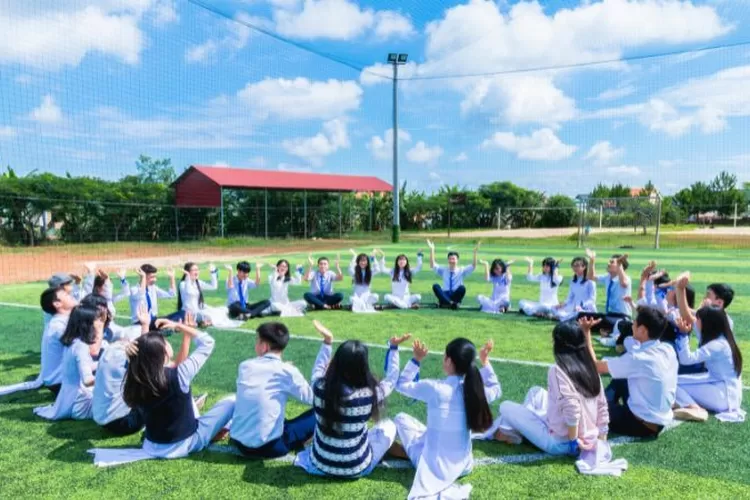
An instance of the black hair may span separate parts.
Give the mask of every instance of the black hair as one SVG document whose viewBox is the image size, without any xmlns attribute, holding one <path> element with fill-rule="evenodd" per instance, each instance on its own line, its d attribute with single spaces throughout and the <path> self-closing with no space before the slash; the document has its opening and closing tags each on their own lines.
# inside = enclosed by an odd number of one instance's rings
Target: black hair
<svg viewBox="0 0 750 500">
<path fill-rule="evenodd" d="M 236 270 L 240 272 L 250 273 L 251 269 L 251 264 L 246 261 L 240 261 L 236 266 Z"/>
<path fill-rule="evenodd" d="M 568 376 L 579 393 L 586 398 L 595 398 L 601 393 L 601 382 L 596 365 L 589 351 L 585 336 L 580 326 L 574 322 L 562 322 L 557 324 L 553 330 L 553 336 L 554 344 L 553 349 L 556 365 Z"/>
<path fill-rule="evenodd" d="M 445 356 L 451 360 L 455 368 L 456 375 L 465 376 L 463 387 L 463 396 L 467 425 L 473 432 L 483 432 L 490 428 L 493 422 L 492 414 L 489 407 L 484 388 L 484 383 L 478 368 L 475 363 L 476 349 L 472 342 L 464 338 L 456 338 L 446 346 Z"/>
<path fill-rule="evenodd" d="M 108 306 L 109 306 L 107 298 L 100 294 L 94 292 L 88 295 L 81 300 L 79 304 L 81 306 L 96 308 L 100 309 L 106 314 L 105 327 L 109 325 L 113 319 L 110 311 Z"/>
<path fill-rule="evenodd" d="M 318 265 L 322 262 L 325 261 L 329 261 L 328 257 L 322 256 L 320 257 L 319 257 L 317 261 Z"/>
<path fill-rule="evenodd" d="M 98 274 L 94 277 L 93 286 L 93 293 L 103 294 L 104 288 L 106 284 L 108 277 Z"/>
<path fill-rule="evenodd" d="M 204 304 L 204 298 L 199 279 L 195 281 L 199 294 L 199 298 L 198 303 L 201 308 Z M 181 311 L 183 307 L 182 296 L 181 292 L 179 290 L 177 296 L 177 310 Z M 188 262 L 184 265 L 183 269 L 189 273 L 190 269 L 198 264 L 192 262 Z M 189 274 L 185 273 L 180 281 L 183 282 L 187 279 L 189 279 Z"/>
<path fill-rule="evenodd" d="M 616 323 L 616 327 L 619 332 L 619 336 L 616 340 L 616 345 L 624 345 L 624 342 L 627 337 L 633 337 L 633 325 L 632 321 L 623 319 Z"/>
<path fill-rule="evenodd" d="M 153 274 L 157 272 L 157 268 L 150 264 L 143 264 L 141 267 L 141 271 L 145 273 L 146 274 Z"/>
<path fill-rule="evenodd" d="M 451 258 L 449 257 L 454 256 L 458 259 L 460 258 L 459 253 L 454 251 L 449 251 L 447 255 L 447 258 Z"/>
<path fill-rule="evenodd" d="M 501 277 L 506 274 L 507 270 L 507 266 L 506 262 L 502 259 L 494 259 L 491 264 L 490 268 L 490 272 L 491 276 L 495 276 L 494 271 L 499 266 L 501 271 L 499 277 Z"/>
<path fill-rule="evenodd" d="M 550 280 L 550 288 L 554 288 L 558 286 L 556 282 L 555 284 L 554 274 L 557 267 L 557 261 L 552 257 L 546 257 L 542 262 L 542 269 L 546 266 L 550 267 L 550 272 L 549 276 Z"/>
<path fill-rule="evenodd" d="M 640 325 L 645 327 L 648 332 L 648 338 L 651 340 L 657 340 L 669 332 L 667 331 L 671 326 L 663 312 L 656 308 L 649 306 L 642 306 L 638 307 L 635 321 Z"/>
<path fill-rule="evenodd" d="M 723 300 L 723 307 L 724 309 L 728 308 L 731 304 L 733 300 L 735 294 L 733 288 L 729 285 L 725 283 L 715 283 L 708 285 L 707 290 L 711 290 L 717 298 Z"/>
<path fill-rule="evenodd" d="M 135 408 L 147 405 L 162 398 L 168 392 L 168 382 L 164 367 L 166 354 L 166 340 L 160 331 L 152 331 L 147 334 L 142 335 L 133 342 L 137 348 L 137 353 L 133 355 L 128 354 L 128 366 L 123 385 L 123 398 L 128 407 Z"/>
<path fill-rule="evenodd" d="M 355 266 L 354 283 L 360 285 L 364 284 L 369 285 L 371 281 L 372 277 L 372 273 L 371 266 L 369 258 L 366 254 L 362 253 L 357 255 L 355 261 Z M 364 269 L 364 276 L 362 275 L 361 268 L 359 263 L 361 259 L 366 259 L 366 266 Z"/>
<path fill-rule="evenodd" d="M 685 292 L 687 301 L 689 308 L 694 309 L 695 305 L 695 290 L 692 286 L 688 284 L 685 289 Z"/>
<path fill-rule="evenodd" d="M 730 346 L 735 372 L 738 377 L 742 374 L 742 356 L 738 346 L 727 316 L 725 311 L 717 306 L 707 306 L 699 309 L 696 314 L 697 318 L 701 320 L 701 339 L 700 346 L 703 346 L 709 342 L 718 338 L 723 334 Z"/>
<path fill-rule="evenodd" d="M 260 325 L 256 331 L 259 339 L 267 343 L 272 351 L 283 351 L 289 343 L 289 330 L 283 323 L 277 322 L 268 322 Z"/>
<path fill-rule="evenodd" d="M 623 258 L 625 259 L 622 259 L 622 266 L 625 271 L 629 268 L 629 263 L 627 258 Z M 611 259 L 619 259 L 624 256 L 621 254 L 616 254 L 612 255 Z"/>
<path fill-rule="evenodd" d="M 395 260 L 393 270 L 394 268 L 393 274 L 392 281 L 396 282 L 399 281 L 400 271 L 398 265 L 398 261 L 402 258 L 406 259 L 406 263 L 403 269 L 403 277 L 408 283 L 412 283 L 412 273 L 410 269 L 409 258 L 404 254 L 397 255 Z"/>
<path fill-rule="evenodd" d="M 352 390 L 368 388 L 372 395 L 371 417 L 374 421 L 379 419 L 382 402 L 378 400 L 378 381 L 370 371 L 368 349 L 364 344 L 357 340 L 347 340 L 339 346 L 329 365 L 324 378 L 318 381 L 317 385 L 323 383 L 323 398 L 324 406 L 320 423 L 326 433 L 339 434 L 340 430 L 338 424 L 341 420 L 340 406 L 341 399 L 347 395 L 347 390 Z"/>
<path fill-rule="evenodd" d="M 45 290 L 40 296 L 40 306 L 44 312 L 48 314 L 53 315 L 57 314 L 57 309 L 54 302 L 59 302 L 59 299 L 57 295 L 58 292 L 63 290 L 63 287 L 50 287 Z"/>
<path fill-rule="evenodd" d="M 580 256 L 574 258 L 571 262 L 571 268 L 577 263 L 581 262 L 584 266 L 583 276 L 581 279 L 581 283 L 586 283 L 587 279 L 588 269 L 588 263 L 587 258 Z M 572 281 L 574 283 L 578 283 L 578 276 L 574 271 Z"/>
<path fill-rule="evenodd" d="M 79 339 L 83 342 L 89 345 L 93 344 L 96 340 L 96 334 L 93 328 L 94 321 L 98 319 L 106 321 L 107 315 L 100 307 L 93 307 L 85 305 L 77 305 L 72 311 L 64 333 L 59 341 L 64 345 L 69 347 L 75 339 Z"/>
<path fill-rule="evenodd" d="M 658 287 L 659 286 L 669 283 L 671 280 L 668 273 L 665 272 L 659 277 L 654 280 L 653 281 L 654 286 Z M 655 272 L 651 274 L 653 274 L 657 271 L 653 271 Z"/>
<path fill-rule="evenodd" d="M 277 270 L 282 263 L 286 263 L 287 267 L 287 271 L 285 275 L 283 277 L 284 282 L 288 282 L 291 281 L 291 270 L 289 262 L 285 259 L 281 259 L 277 261 L 276 266 Z"/>
</svg>

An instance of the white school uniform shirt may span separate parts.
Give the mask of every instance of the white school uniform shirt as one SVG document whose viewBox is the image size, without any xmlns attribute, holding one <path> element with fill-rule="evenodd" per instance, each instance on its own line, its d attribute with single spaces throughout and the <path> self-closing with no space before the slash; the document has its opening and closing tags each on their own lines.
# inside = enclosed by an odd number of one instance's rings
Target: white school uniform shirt
<svg viewBox="0 0 750 500">
<path fill-rule="evenodd" d="M 336 280 L 337 274 L 330 270 L 323 275 L 322 276 L 318 270 L 309 273 L 308 280 L 310 283 L 310 292 L 317 296 L 324 295 L 332 295 L 334 292 L 333 282 Z M 322 288 L 321 285 L 321 280 L 322 282 Z"/>
<path fill-rule="evenodd" d="M 410 295 L 410 283 L 404 277 L 404 273 L 402 269 L 395 269 L 388 268 L 384 257 L 382 257 L 379 266 L 379 271 L 382 273 L 391 276 L 392 295 L 401 298 L 403 298 Z M 415 274 L 421 271 L 423 264 L 423 257 L 419 254 L 417 257 L 417 264 L 411 271 L 412 279 Z M 396 280 L 393 279 L 396 272 L 399 272 Z"/>
<path fill-rule="evenodd" d="M 697 341 L 698 341 L 699 345 L 701 341 L 701 336 L 702 334 L 699 327 L 698 326 L 697 320 L 695 320 L 693 326 L 693 331 L 695 332 Z M 725 310 L 725 312 L 729 326 L 732 331 L 734 331 L 734 324 L 733 320 Z"/>
<path fill-rule="evenodd" d="M 504 275 L 498 276 L 491 274 L 490 275 L 487 281 L 493 284 L 491 300 L 493 301 L 504 300 L 510 301 L 510 294 L 512 279 L 512 275 L 506 272 Z"/>
<path fill-rule="evenodd" d="M 90 346 L 79 339 L 75 339 L 72 344 L 64 349 L 62 364 L 62 385 L 54 404 L 34 409 L 34 413 L 41 417 L 52 420 L 58 420 L 71 418 L 76 419 L 86 419 L 91 418 L 93 387 L 85 385 L 85 381 L 93 378 L 97 363 L 93 360 L 89 350 Z"/>
<path fill-rule="evenodd" d="M 574 282 L 571 278 L 569 285 L 569 293 L 563 305 L 565 309 L 575 310 L 576 307 L 580 307 L 582 311 L 591 312 L 596 312 L 596 282 L 588 279 L 584 282 L 581 278 Z"/>
<path fill-rule="evenodd" d="M 254 280 L 246 279 L 241 282 L 235 274 L 232 278 L 233 286 L 232 288 L 227 288 L 227 307 L 237 302 L 240 302 L 239 290 L 242 289 L 245 304 L 250 304 L 249 295 L 249 290 L 257 288 L 257 284 Z"/>
<path fill-rule="evenodd" d="M 290 302 L 288 295 L 288 289 L 289 285 L 299 285 L 301 282 L 301 277 L 299 273 L 292 274 L 289 281 L 285 281 L 284 276 L 280 276 L 275 270 L 269 277 L 270 297 L 271 303 L 286 304 Z"/>
<path fill-rule="evenodd" d="M 45 387 L 62 383 L 62 370 L 64 346 L 60 341 L 66 329 L 70 315 L 57 314 L 52 316 L 45 328 L 42 339 L 41 352 L 41 375 Z"/>
<path fill-rule="evenodd" d="M 121 343 L 112 343 L 105 349 L 99 360 L 95 378 L 95 384 L 93 394 L 93 420 L 98 424 L 103 426 L 111 422 L 124 417 L 130 413 L 131 409 L 123 400 L 122 387 L 127 369 L 128 358 L 125 349 L 125 345 Z"/>
<path fill-rule="evenodd" d="M 170 288 L 167 292 L 156 285 L 147 286 L 145 290 L 139 286 L 135 287 L 131 287 L 130 303 L 131 313 L 131 319 L 132 323 L 138 323 L 138 309 L 141 304 L 148 308 L 147 294 L 150 299 L 151 305 L 149 312 L 152 317 L 158 317 L 158 299 L 163 298 L 172 298 L 176 296 L 175 290 Z"/>
<path fill-rule="evenodd" d="M 110 279 L 106 281 L 102 291 L 102 295 L 107 301 L 107 307 L 113 317 L 116 316 L 116 308 L 114 304 L 129 297 L 131 293 L 129 283 L 124 279 L 120 279 L 121 291 L 116 295 L 113 294 L 113 285 Z M 83 287 L 84 295 L 87 296 L 93 293 L 93 290 L 95 275 L 89 274 L 84 278 Z"/>
<path fill-rule="evenodd" d="M 640 344 L 635 342 L 623 356 L 615 358 L 606 358 L 609 372 L 614 379 L 627 379 L 630 396 L 627 402 L 629 408 L 634 415 L 647 422 L 664 426 L 671 422 L 673 418 L 672 408 L 675 402 L 677 383 L 678 362 L 674 349 L 669 345 L 656 340 L 651 340 Z"/>
<path fill-rule="evenodd" d="M 558 296 L 560 285 L 563 280 L 562 276 L 558 274 L 553 274 L 552 278 L 548 275 L 542 273 L 537 275 L 527 274 L 526 279 L 530 282 L 538 282 L 540 287 L 540 304 L 549 307 L 553 307 L 559 305 L 559 300 Z M 556 286 L 552 287 L 552 282 L 554 282 Z"/>
<path fill-rule="evenodd" d="M 201 310 L 201 304 L 199 303 L 201 290 L 210 291 L 218 289 L 218 270 L 211 271 L 211 281 L 207 282 L 200 280 L 194 281 L 188 277 L 179 283 L 179 290 L 182 300 L 182 310 L 187 312 L 196 313 Z M 198 282 L 199 282 L 202 290 L 198 289 Z"/>
<path fill-rule="evenodd" d="M 427 421 L 424 447 L 418 463 L 415 477 L 408 498 L 435 497 L 441 492 L 452 485 L 457 479 L 471 468 L 473 463 L 471 433 L 467 425 L 463 394 L 464 376 L 449 376 L 441 380 L 422 380 L 413 382 L 421 367 L 413 360 L 409 360 L 397 382 L 396 391 L 408 397 L 427 403 Z M 501 386 L 490 364 L 480 369 L 488 404 L 501 397 Z"/>
<path fill-rule="evenodd" d="M 451 292 L 464 284 L 463 282 L 464 278 L 470 275 L 475 269 L 473 265 L 469 265 L 464 267 L 457 267 L 452 272 L 448 267 L 444 267 L 436 264 L 434 268 L 435 273 L 443 278 L 443 290 Z"/>
<path fill-rule="evenodd" d="M 356 296 L 361 296 L 370 292 L 370 284 L 364 283 L 364 274 L 365 270 L 360 268 L 357 263 L 356 257 L 353 257 L 348 268 L 349 274 L 352 278 L 353 286 L 353 294 Z M 377 261 L 371 261 L 371 277 L 374 277 L 378 272 L 378 268 Z M 356 274 L 359 273 L 363 275 L 363 281 L 360 285 L 356 281 Z"/>
<path fill-rule="evenodd" d="M 602 286 L 605 296 L 605 314 L 615 313 L 631 317 L 632 313 L 632 309 L 629 303 L 623 298 L 632 296 L 632 282 L 630 277 L 626 277 L 627 284 L 624 288 L 621 284 L 618 276 L 611 277 L 610 273 L 596 277 L 596 281 Z"/>
<path fill-rule="evenodd" d="M 314 397 L 313 389 L 297 368 L 289 363 L 283 362 L 279 355 L 274 353 L 268 353 L 263 356 L 248 360 L 240 364 L 238 372 L 236 400 L 231 429 L 231 437 L 249 448 L 258 448 L 282 436 L 284 428 L 285 411 L 288 398 L 292 398 L 308 406 L 312 406 Z M 332 349 L 330 345 L 322 344 L 313 367 L 312 381 L 323 375 L 331 358 Z"/>
<path fill-rule="evenodd" d="M 679 362 L 684 365 L 691 365 L 703 362 L 708 373 L 707 383 L 720 382 L 725 383 L 727 398 L 727 407 L 730 412 L 741 409 L 742 395 L 743 388 L 741 378 L 736 373 L 730 345 L 725 336 L 723 335 L 698 348 L 695 352 L 691 352 L 688 339 L 684 337 L 676 343 Z"/>
</svg>

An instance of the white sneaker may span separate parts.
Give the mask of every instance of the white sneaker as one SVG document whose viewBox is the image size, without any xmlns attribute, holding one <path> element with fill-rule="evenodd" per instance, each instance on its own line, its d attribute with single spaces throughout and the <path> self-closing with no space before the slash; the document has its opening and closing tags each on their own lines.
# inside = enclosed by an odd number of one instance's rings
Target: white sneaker
<svg viewBox="0 0 750 500">
<path fill-rule="evenodd" d="M 699 422 L 703 422 L 707 421 L 709 416 L 707 411 L 702 408 L 678 408 L 673 411 L 674 418 L 678 420 Z"/>
</svg>

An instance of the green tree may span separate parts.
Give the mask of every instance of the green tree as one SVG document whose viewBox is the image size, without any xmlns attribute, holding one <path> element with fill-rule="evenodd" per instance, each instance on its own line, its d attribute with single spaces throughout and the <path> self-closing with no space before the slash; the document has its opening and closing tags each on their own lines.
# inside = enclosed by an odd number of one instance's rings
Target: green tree
<svg viewBox="0 0 750 500">
<path fill-rule="evenodd" d="M 136 168 L 138 173 L 138 177 L 142 183 L 169 185 L 176 180 L 177 176 L 170 158 L 160 159 L 154 159 L 149 156 L 141 154 L 136 162 Z"/>
<path fill-rule="evenodd" d="M 541 217 L 538 225 L 545 228 L 568 227 L 575 226 L 576 222 L 577 206 L 575 201 L 567 196 L 563 195 L 554 195 L 547 200 L 545 206 L 546 210 L 542 211 Z"/>
</svg>

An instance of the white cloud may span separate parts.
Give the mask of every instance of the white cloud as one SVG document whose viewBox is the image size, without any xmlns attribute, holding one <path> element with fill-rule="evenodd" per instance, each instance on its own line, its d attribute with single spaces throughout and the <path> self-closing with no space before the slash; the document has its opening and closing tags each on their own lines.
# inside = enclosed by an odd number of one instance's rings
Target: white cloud
<svg viewBox="0 0 750 500">
<path fill-rule="evenodd" d="M 346 121 L 342 119 L 333 119 L 323 124 L 322 131 L 312 137 L 290 139 L 282 141 L 282 147 L 290 154 L 307 160 L 314 165 L 321 165 L 323 158 L 330 155 L 343 148 L 349 148 L 350 146 Z"/>
<path fill-rule="evenodd" d="M 415 30 L 409 18 L 396 11 L 385 10 L 376 13 L 375 20 L 374 35 L 381 40 L 385 40 L 393 38 L 407 38 L 415 34 Z"/>
<path fill-rule="evenodd" d="M 625 85 L 623 86 L 619 86 L 615 88 L 609 89 L 602 92 L 592 100 L 603 102 L 601 101 L 608 101 L 617 100 L 631 95 L 637 91 L 636 87 L 632 85 Z"/>
<path fill-rule="evenodd" d="M 204 62 L 214 57 L 218 50 L 218 43 L 210 39 L 201 44 L 192 46 L 187 49 L 185 53 L 185 59 L 187 63 Z"/>
<path fill-rule="evenodd" d="M 439 174 L 435 172 L 429 172 L 428 177 L 431 181 L 439 182 L 443 181 L 442 180 Z"/>
<path fill-rule="evenodd" d="M 375 21 L 375 13 L 370 9 L 362 10 L 357 4 L 347 0 L 305 0 L 301 11 L 277 10 L 273 13 L 276 24 L 276 30 L 279 34 L 297 39 L 313 40 L 322 38 L 336 40 L 351 40 L 361 35 L 367 30 L 372 27 Z"/>
<path fill-rule="evenodd" d="M 392 81 L 393 75 L 393 69 L 392 65 L 383 63 L 377 63 L 365 69 L 360 73 L 360 83 L 365 86 L 381 84 Z M 403 65 L 399 65 L 398 70 L 398 75 L 399 79 L 406 79 L 418 76 L 418 66 L 415 62 L 411 61 Z"/>
<path fill-rule="evenodd" d="M 62 119 L 62 112 L 59 106 L 55 102 L 53 97 L 48 94 L 43 97 L 41 105 L 33 110 L 31 112 L 29 116 L 32 120 L 42 123 L 48 123 L 48 124 L 60 122 Z"/>
<path fill-rule="evenodd" d="M 7 126 L 0 126 L 0 140 L 5 139 L 11 138 L 16 136 L 16 131 L 13 127 Z"/>
<path fill-rule="evenodd" d="M 216 160 L 212 165 L 212 166 L 219 167 L 229 167 L 230 165 L 229 163 L 223 160 Z"/>
<path fill-rule="evenodd" d="M 154 7 L 154 21 L 157 26 L 161 26 L 179 21 L 179 18 L 174 0 L 158 0 Z"/>
<path fill-rule="evenodd" d="M 332 79 L 325 81 L 312 81 L 305 78 L 298 78 L 291 80 L 281 78 L 275 79 L 267 78 L 259 82 L 250 83 L 237 94 L 240 100 L 251 108 L 261 117 L 273 116 L 282 119 L 329 119 L 342 116 L 349 112 L 359 108 L 363 92 L 361 87 L 354 81 L 343 81 Z"/>
<path fill-rule="evenodd" d="M 424 141 L 420 141 L 415 144 L 415 146 L 406 153 L 406 157 L 409 162 L 416 163 L 421 163 L 434 164 L 442 155 L 444 151 L 440 146 L 427 146 Z"/>
<path fill-rule="evenodd" d="M 453 162 L 464 162 L 468 160 L 468 157 L 466 153 L 465 152 L 461 152 L 460 154 L 453 158 Z"/>
<path fill-rule="evenodd" d="M 614 148 L 609 141 L 599 141 L 593 145 L 584 158 L 584 160 L 593 160 L 595 165 L 600 166 L 611 165 L 615 159 L 621 156 L 624 152 L 624 148 Z"/>
<path fill-rule="evenodd" d="M 641 175 L 641 168 L 634 166 L 621 165 L 617 166 L 607 167 L 607 173 L 611 175 L 620 177 L 625 176 L 636 177 Z"/>
<path fill-rule="evenodd" d="M 210 38 L 199 44 L 188 47 L 185 52 L 185 60 L 190 63 L 215 61 L 217 54 L 224 54 L 231 55 L 247 46 L 247 44 L 253 35 L 253 31 L 248 25 L 256 26 L 268 29 L 272 29 L 272 23 L 268 20 L 264 18 L 253 16 L 243 13 L 238 13 L 233 20 L 227 20 L 224 24 L 227 34 L 220 38 Z"/>
<path fill-rule="evenodd" d="M 544 128 L 533 132 L 530 136 L 520 136 L 507 132 L 498 132 L 482 143 L 482 148 L 487 149 L 497 148 L 514 153 L 521 159 L 547 161 L 556 161 L 568 158 L 577 150 L 576 146 L 564 144 L 556 135 L 554 131 L 548 128 Z"/>
<path fill-rule="evenodd" d="M 393 129 L 389 129 L 384 132 L 383 137 L 377 136 L 373 136 L 367 145 L 367 149 L 371 151 L 374 157 L 381 160 L 392 159 L 393 155 Z M 399 144 L 406 143 L 411 141 L 411 137 L 409 133 L 402 129 L 399 129 Z"/>
</svg>

